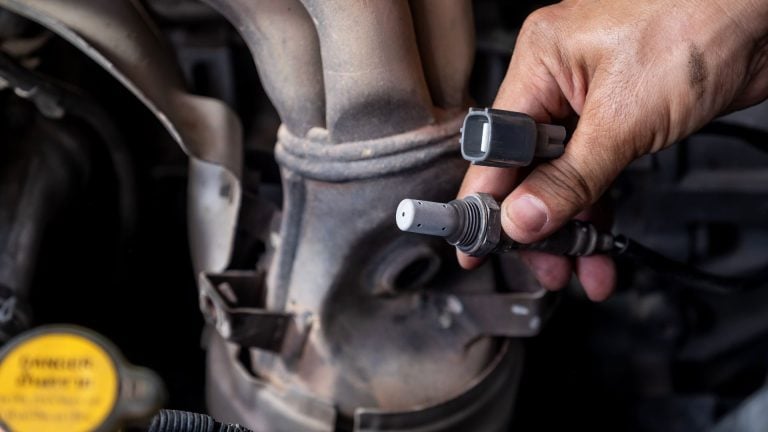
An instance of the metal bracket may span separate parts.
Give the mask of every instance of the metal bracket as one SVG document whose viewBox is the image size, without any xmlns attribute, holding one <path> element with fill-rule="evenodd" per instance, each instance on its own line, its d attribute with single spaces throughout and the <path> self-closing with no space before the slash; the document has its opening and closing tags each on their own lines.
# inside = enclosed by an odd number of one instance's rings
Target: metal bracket
<svg viewBox="0 0 768 432">
<path fill-rule="evenodd" d="M 488 294 L 440 294 L 431 293 L 425 294 L 425 300 L 437 307 L 439 312 L 438 317 L 440 325 L 445 328 L 454 327 L 460 327 L 467 336 L 467 344 L 483 336 L 500 337 L 531 337 L 539 334 L 543 320 L 549 309 L 551 296 L 547 295 L 547 291 L 543 288 L 533 292 L 496 293 Z"/>
<path fill-rule="evenodd" d="M 207 321 L 214 326 L 220 335 L 228 341 L 247 348 L 257 348 L 283 354 L 295 351 L 302 346 L 306 338 L 306 326 L 300 326 L 292 314 L 266 310 L 264 306 L 265 292 L 265 272 L 228 271 L 220 274 L 202 273 L 200 279 L 200 308 Z"/>
</svg>

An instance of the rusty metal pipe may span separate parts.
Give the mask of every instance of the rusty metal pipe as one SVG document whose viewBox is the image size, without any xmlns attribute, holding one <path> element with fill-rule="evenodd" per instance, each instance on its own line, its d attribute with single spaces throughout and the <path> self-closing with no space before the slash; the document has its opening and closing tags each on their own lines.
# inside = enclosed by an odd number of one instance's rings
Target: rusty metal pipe
<svg viewBox="0 0 768 432">
<path fill-rule="evenodd" d="M 456 151 L 457 115 L 435 116 L 421 64 L 410 8 L 406 1 L 366 2 L 343 0 L 302 0 L 316 25 L 321 48 L 326 95 L 327 135 L 317 131 L 301 138 L 285 126 L 279 133 L 276 154 L 284 174 L 285 204 L 280 244 L 270 268 L 268 306 L 284 308 L 293 315 L 312 319 L 302 356 L 288 360 L 274 358 L 268 353 L 255 353 L 253 368 L 270 381 L 289 387 L 304 389 L 324 400 L 332 400 L 340 412 L 350 417 L 358 407 L 373 407 L 396 411 L 436 403 L 461 392 L 493 357 L 494 345 L 488 340 L 480 340 L 468 349 L 454 340 L 462 330 L 449 334 L 433 320 L 412 309 L 413 299 L 404 291 L 385 301 L 372 294 L 381 282 L 374 276 L 396 272 L 395 278 L 412 264 L 418 268 L 418 256 L 405 264 L 389 258 L 419 248 L 431 250 L 433 246 L 405 243 L 392 233 L 391 211 L 405 190 L 419 190 L 422 196 L 446 196 L 455 192 L 465 165 L 457 158 L 446 155 Z M 454 280 L 450 288 L 488 291 L 494 288 L 487 278 L 484 284 Z M 392 316 L 408 316 L 417 321 L 404 325 L 392 322 Z M 415 289 L 429 283 L 428 278 L 421 278 Z M 460 64 L 472 62 L 471 55 Z M 404 360 L 412 366 L 403 369 Z"/>
<path fill-rule="evenodd" d="M 475 33 L 471 0 L 436 1 L 432 0 L 410 0 L 410 4 L 416 31 L 421 59 L 432 99 L 436 106 L 445 109 L 460 109 L 467 105 L 469 98 L 467 84 L 473 66 L 475 46 Z"/>
<path fill-rule="evenodd" d="M 433 122 L 432 105 L 419 57 L 410 9 L 406 0 L 376 1 L 341 0 L 302 0 L 315 23 L 319 37 L 326 94 L 326 122 L 332 142 L 337 143 L 377 138 L 412 130 Z"/>
<path fill-rule="evenodd" d="M 209 402 L 212 411 L 224 419 L 281 430 L 328 431 L 347 421 L 354 430 L 465 430 L 480 417 L 494 418 L 477 431 L 499 431 L 505 424 L 520 368 L 522 353 L 519 343 L 501 344 L 477 334 L 476 329 L 461 323 L 462 307 L 450 302 L 424 302 L 421 293 L 438 292 L 491 295 L 497 283 L 489 266 L 467 275 L 445 260 L 452 252 L 427 239 L 401 236 L 392 224 L 391 210 L 403 196 L 413 193 L 426 199 L 448 199 L 458 187 L 466 164 L 458 157 L 457 139 L 473 52 L 471 14 L 461 14 L 468 2 L 448 6 L 451 11 L 436 11 L 434 5 L 411 5 L 408 1 L 300 0 L 316 29 L 304 43 L 318 43 L 322 70 L 325 128 L 295 128 L 297 114 L 280 108 L 295 94 L 278 89 L 269 94 L 286 124 L 279 131 L 275 153 L 282 170 L 284 193 L 281 229 L 259 266 L 269 268 L 265 304 L 257 312 L 291 316 L 290 333 L 299 336 L 283 339 L 279 350 L 239 344 L 247 359 L 236 360 L 234 348 L 212 338 L 209 355 Z M 277 12 L 257 17 L 256 6 L 278 1 L 205 0 L 225 11 L 247 39 L 250 20 L 264 21 L 260 37 L 279 47 L 285 24 L 276 27 Z M 264 56 L 283 65 L 257 63 L 263 80 L 270 80 L 274 71 L 294 69 L 306 59 L 290 58 L 301 50 Z M 480 377 L 495 371 L 515 372 L 494 390 L 474 388 Z M 295 92 L 320 89 L 309 78 Z M 495 360 L 508 356 L 510 360 L 500 370 Z M 382 427 L 388 418 L 403 428 Z M 284 79 L 264 86 L 288 86 Z M 468 414 L 463 417 L 454 412 L 457 405 Z M 426 79 L 422 59 L 430 64 Z M 223 403 L 222 395 L 238 395 Z M 226 331 L 218 334 L 232 343 Z M 420 14 L 415 24 L 411 13 Z"/>
<path fill-rule="evenodd" d="M 234 24 L 247 44 L 254 58 L 263 87 L 277 110 L 284 124 L 296 135 L 304 136 L 312 127 L 325 127 L 325 99 L 320 51 L 318 39 L 312 20 L 298 0 L 204 0 Z"/>
</svg>

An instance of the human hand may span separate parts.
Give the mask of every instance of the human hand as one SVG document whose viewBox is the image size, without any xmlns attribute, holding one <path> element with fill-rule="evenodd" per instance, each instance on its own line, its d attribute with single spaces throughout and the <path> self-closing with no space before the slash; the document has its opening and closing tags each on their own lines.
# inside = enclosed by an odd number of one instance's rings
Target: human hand
<svg viewBox="0 0 768 432">
<path fill-rule="evenodd" d="M 470 166 L 458 196 L 487 191 L 502 201 L 502 227 L 513 240 L 528 244 L 546 237 L 576 215 L 586 211 L 598 199 L 625 166 L 638 157 L 661 150 L 698 129 L 719 114 L 758 103 L 768 97 L 768 0 L 611 0 L 568 0 L 533 12 L 522 26 L 505 80 L 494 103 L 494 108 L 527 113 L 539 122 L 550 123 L 579 116 L 577 127 L 562 157 L 538 165 L 525 177 L 517 170 Z M 558 289 L 566 285 L 574 269 L 590 299 L 598 301 L 607 298 L 615 287 L 615 266 L 608 256 L 581 257 L 572 262 L 566 258 L 531 252 L 521 254 L 544 288 Z M 459 261 L 464 268 L 477 267 L 479 260 L 459 253 Z"/>
</svg>

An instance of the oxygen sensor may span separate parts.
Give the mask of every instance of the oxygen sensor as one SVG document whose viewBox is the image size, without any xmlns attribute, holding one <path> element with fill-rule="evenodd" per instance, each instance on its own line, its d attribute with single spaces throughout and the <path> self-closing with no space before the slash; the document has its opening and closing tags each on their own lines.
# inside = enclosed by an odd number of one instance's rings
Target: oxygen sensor
<svg viewBox="0 0 768 432">
<path fill-rule="evenodd" d="M 529 249 L 561 255 L 574 256 L 590 255 L 596 253 L 610 253 L 615 248 L 613 235 L 598 232 L 592 224 L 579 221 L 571 221 L 563 228 L 543 241 L 531 244 L 521 244 L 502 234 L 499 205 L 489 194 L 477 193 L 460 200 L 443 203 L 406 199 L 401 202 L 397 209 L 396 220 L 399 228 L 403 231 L 440 236 L 466 254 L 478 256 L 518 249 Z M 553 158 L 563 154 L 565 130 L 562 126 L 538 124 L 529 116 L 521 113 L 492 109 L 471 108 L 464 121 L 461 131 L 461 149 L 463 157 L 474 164 L 499 167 L 527 166 L 536 158 Z"/>
<path fill-rule="evenodd" d="M 397 225 L 403 231 L 444 237 L 450 244 L 454 245 L 461 251 L 472 256 L 483 256 L 490 253 L 499 253 L 522 249 L 535 250 L 559 255 L 576 256 L 611 253 L 615 252 L 617 242 L 613 235 L 599 232 L 592 224 L 580 221 L 571 221 L 554 234 L 541 241 L 530 244 L 522 244 L 511 239 L 502 232 L 501 228 L 499 204 L 488 194 L 478 193 L 470 195 L 463 199 L 444 203 L 406 199 L 399 204 L 396 216 Z"/>
<path fill-rule="evenodd" d="M 589 222 L 573 220 L 545 239 L 529 244 L 516 242 L 503 233 L 500 220 L 500 206 L 489 194 L 477 193 L 461 199 L 443 203 L 411 199 L 404 199 L 397 208 L 396 223 L 402 231 L 443 237 L 460 251 L 475 257 L 518 250 L 532 250 L 564 256 L 585 256 L 596 254 L 623 256 L 649 267 L 691 288 L 718 293 L 728 293 L 766 286 L 765 277 L 741 278 L 725 277 L 704 272 L 684 263 L 672 260 L 624 236 L 601 232 Z M 562 154 L 565 129 L 559 126 L 536 124 L 528 115 L 492 109 L 470 109 L 461 131 L 462 156 L 474 164 L 501 167 L 515 167 L 529 165 L 535 157 L 552 158 Z"/>
</svg>

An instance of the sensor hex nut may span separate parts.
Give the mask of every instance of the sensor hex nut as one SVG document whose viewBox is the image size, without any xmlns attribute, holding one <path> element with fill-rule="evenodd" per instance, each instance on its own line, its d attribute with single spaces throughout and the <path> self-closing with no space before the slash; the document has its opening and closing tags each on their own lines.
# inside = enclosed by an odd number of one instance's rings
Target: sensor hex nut
<svg viewBox="0 0 768 432">
<path fill-rule="evenodd" d="M 498 203 L 491 195 L 484 193 L 476 193 L 467 196 L 462 201 L 468 205 L 479 210 L 480 222 L 475 230 L 473 241 L 456 246 L 463 252 L 471 256 L 481 257 L 493 252 L 500 243 L 501 239 L 501 226 L 500 207 Z M 471 226 L 470 220 L 464 223 Z"/>
</svg>

